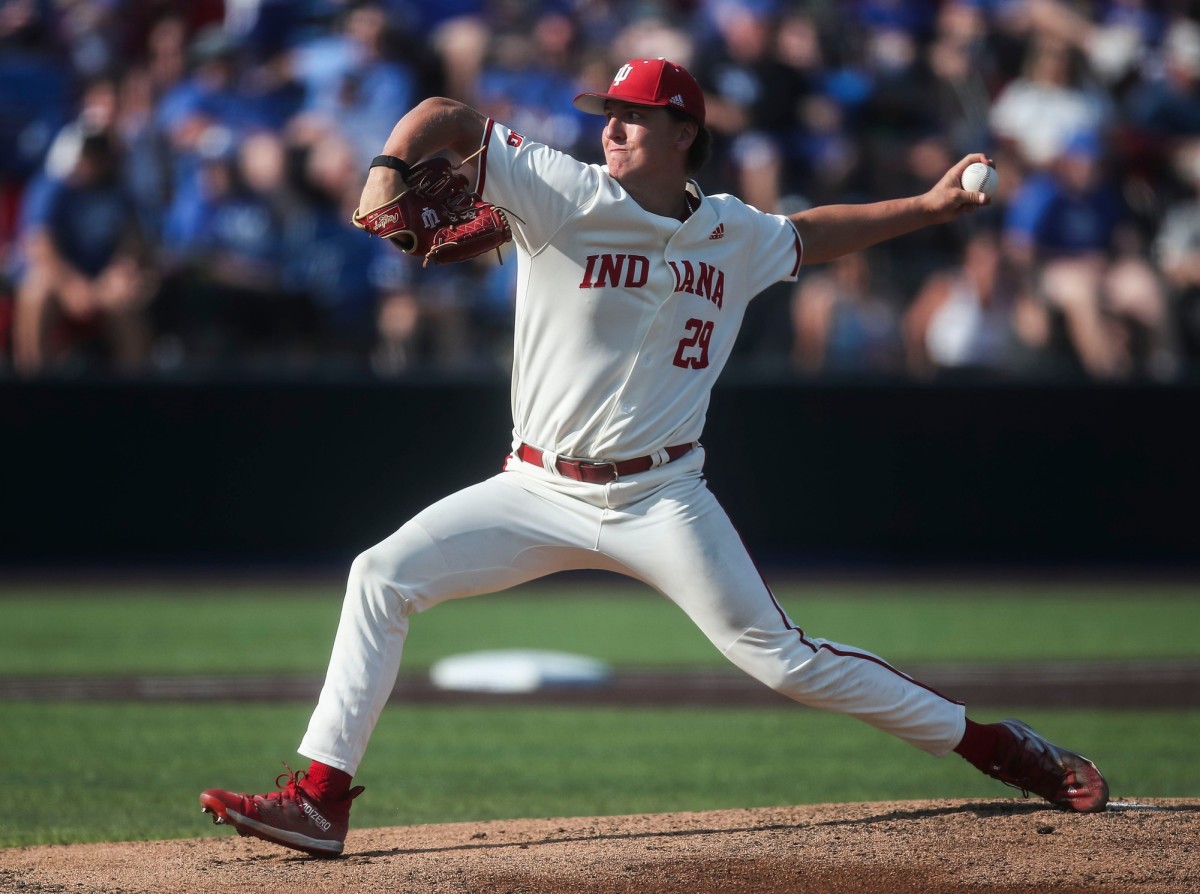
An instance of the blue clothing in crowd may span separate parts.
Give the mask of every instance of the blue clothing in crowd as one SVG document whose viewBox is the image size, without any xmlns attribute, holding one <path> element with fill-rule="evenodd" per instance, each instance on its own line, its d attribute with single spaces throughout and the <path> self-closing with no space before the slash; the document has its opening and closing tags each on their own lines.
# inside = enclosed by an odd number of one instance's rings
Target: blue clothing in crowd
<svg viewBox="0 0 1200 894">
<path fill-rule="evenodd" d="M 1114 233 L 1122 218 L 1122 209 L 1118 194 L 1106 185 L 1084 193 L 1071 193 L 1051 175 L 1042 173 L 1031 177 L 1011 200 L 1005 223 L 1006 232 L 1036 247 L 1042 257 L 1060 257 L 1107 251 L 1111 246 Z"/>
<path fill-rule="evenodd" d="M 98 275 L 113 261 L 122 245 L 137 228 L 137 212 L 130 194 L 119 182 L 82 186 L 65 181 L 52 181 L 44 201 L 44 225 L 58 253 L 76 269 L 88 276 Z"/>
</svg>

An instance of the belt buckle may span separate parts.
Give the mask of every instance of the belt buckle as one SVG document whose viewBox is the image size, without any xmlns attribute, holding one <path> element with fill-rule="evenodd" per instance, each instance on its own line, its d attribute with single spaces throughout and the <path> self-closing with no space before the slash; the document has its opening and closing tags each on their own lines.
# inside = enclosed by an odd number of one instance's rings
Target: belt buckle
<svg viewBox="0 0 1200 894">
<path fill-rule="evenodd" d="M 618 464 L 614 461 L 580 461 L 579 465 L 582 468 L 596 469 L 611 468 L 612 476 L 608 481 L 614 481 L 618 480 L 619 476 Z"/>
</svg>

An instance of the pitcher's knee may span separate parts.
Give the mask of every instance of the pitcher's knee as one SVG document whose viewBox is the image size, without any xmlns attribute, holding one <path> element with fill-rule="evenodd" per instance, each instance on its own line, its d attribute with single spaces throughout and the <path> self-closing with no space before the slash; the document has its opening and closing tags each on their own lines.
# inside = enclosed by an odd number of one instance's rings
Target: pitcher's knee
<svg viewBox="0 0 1200 894">
<path fill-rule="evenodd" d="M 352 587 L 374 589 L 376 585 L 386 580 L 387 574 L 383 562 L 377 552 L 377 548 L 373 547 L 362 552 L 356 556 L 350 567 L 349 578 Z"/>
<path fill-rule="evenodd" d="M 753 676 L 772 690 L 791 696 L 795 686 L 795 682 L 789 675 L 789 668 L 777 661 L 760 667 L 757 672 L 753 672 Z"/>
<path fill-rule="evenodd" d="M 347 585 L 346 602 L 356 604 L 372 614 L 406 614 L 409 608 L 407 600 L 396 582 L 397 567 L 390 557 L 376 546 L 359 554 L 351 564 Z"/>
<path fill-rule="evenodd" d="M 773 690 L 790 694 L 787 690 L 794 690 L 797 684 L 796 663 L 787 653 L 781 650 L 764 648 L 760 645 L 741 641 L 725 651 L 727 659 L 752 677 Z"/>
</svg>

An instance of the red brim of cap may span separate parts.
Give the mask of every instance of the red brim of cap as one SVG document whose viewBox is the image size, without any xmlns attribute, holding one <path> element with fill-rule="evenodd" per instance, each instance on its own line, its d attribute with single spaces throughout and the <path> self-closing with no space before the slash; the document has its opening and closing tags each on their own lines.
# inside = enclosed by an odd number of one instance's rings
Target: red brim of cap
<svg viewBox="0 0 1200 894">
<path fill-rule="evenodd" d="M 579 110 L 587 114 L 598 115 L 603 115 L 605 103 L 609 101 L 635 105 L 659 108 L 665 108 L 670 106 L 680 113 L 688 117 L 693 117 L 677 107 L 671 105 L 668 100 L 656 101 L 634 100 L 626 96 L 612 94 L 590 93 L 581 93 L 574 98 L 573 105 Z"/>
</svg>

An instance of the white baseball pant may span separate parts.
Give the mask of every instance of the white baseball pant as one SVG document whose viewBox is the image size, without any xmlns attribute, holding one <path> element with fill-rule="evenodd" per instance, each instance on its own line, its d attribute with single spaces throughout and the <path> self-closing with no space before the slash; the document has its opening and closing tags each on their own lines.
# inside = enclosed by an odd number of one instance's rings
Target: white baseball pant
<svg viewBox="0 0 1200 894">
<path fill-rule="evenodd" d="M 675 602 L 731 662 L 768 686 L 805 705 L 851 715 L 937 756 L 949 753 L 965 730 L 965 708 L 904 675 L 870 652 L 807 636 L 793 623 L 768 589 L 732 524 L 701 476 L 704 450 L 698 449 L 673 463 L 604 485 L 578 482 L 510 457 L 503 473 L 437 501 L 354 561 L 325 684 L 298 752 L 354 775 L 396 680 L 411 613 L 423 611 L 445 600 L 498 591 L 560 570 L 595 569 L 615 571 L 645 582 Z"/>
</svg>

